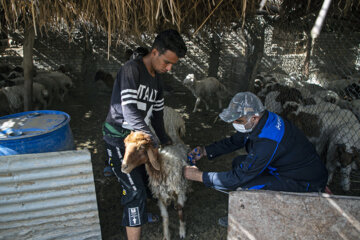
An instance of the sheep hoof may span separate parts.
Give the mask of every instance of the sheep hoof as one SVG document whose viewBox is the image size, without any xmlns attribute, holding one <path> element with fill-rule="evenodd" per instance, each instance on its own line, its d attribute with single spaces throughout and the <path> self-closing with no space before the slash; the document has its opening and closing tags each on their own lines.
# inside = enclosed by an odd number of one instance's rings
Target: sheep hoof
<svg viewBox="0 0 360 240">
<path fill-rule="evenodd" d="M 185 229 L 180 229 L 179 235 L 180 237 L 180 239 L 185 239 L 186 235 Z"/>
</svg>

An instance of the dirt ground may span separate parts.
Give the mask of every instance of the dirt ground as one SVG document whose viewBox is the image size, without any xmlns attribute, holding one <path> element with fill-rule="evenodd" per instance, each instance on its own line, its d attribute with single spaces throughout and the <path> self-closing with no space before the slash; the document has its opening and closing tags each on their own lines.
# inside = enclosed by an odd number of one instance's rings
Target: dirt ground
<svg viewBox="0 0 360 240">
<path fill-rule="evenodd" d="M 121 188 L 115 177 L 103 177 L 104 162 L 106 158 L 102 139 L 101 126 L 107 114 L 111 93 L 101 91 L 90 82 L 76 81 L 76 88 L 71 90 L 65 101 L 56 105 L 54 109 L 66 112 L 71 116 L 70 124 L 74 137 L 77 149 L 88 148 L 92 155 L 92 160 L 95 183 L 102 237 L 105 240 L 126 239 L 124 229 L 121 225 L 122 213 L 122 207 L 120 203 L 121 195 Z M 230 124 L 226 124 L 217 118 L 219 110 L 205 111 L 203 104 L 198 112 L 192 113 L 195 99 L 187 89 L 173 79 L 165 81 L 167 93 L 165 97 L 165 104 L 177 110 L 185 118 L 187 135 L 182 140 L 191 147 L 203 144 L 207 144 L 231 134 L 234 130 Z M 227 229 L 217 225 L 218 218 L 226 215 L 228 206 L 228 195 L 205 187 L 199 183 L 192 183 L 193 191 L 188 195 L 188 199 L 185 205 L 185 218 L 187 225 L 187 239 L 215 239 L 219 240 L 226 239 Z M 221 171 L 229 169 L 231 165 L 232 155 L 228 155 L 211 162 L 205 159 L 198 162 L 198 167 L 205 171 Z M 142 239 L 154 240 L 162 239 L 162 223 L 149 223 L 143 227 Z M 171 235 L 174 239 L 178 239 L 178 218 L 173 206 L 169 206 L 170 224 Z M 148 211 L 161 216 L 155 200 L 148 200 Z M 344 194 L 337 186 L 330 186 L 335 194 Z M 360 196 L 360 188 L 347 194 Z M 359 182 L 351 187 L 359 188 Z"/>
</svg>

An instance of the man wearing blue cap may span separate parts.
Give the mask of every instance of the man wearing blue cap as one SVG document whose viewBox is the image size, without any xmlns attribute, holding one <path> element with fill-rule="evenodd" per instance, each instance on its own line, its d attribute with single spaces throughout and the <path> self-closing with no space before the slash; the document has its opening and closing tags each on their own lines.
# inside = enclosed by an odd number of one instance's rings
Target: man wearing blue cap
<svg viewBox="0 0 360 240">
<path fill-rule="evenodd" d="M 188 166 L 184 168 L 184 176 L 189 180 L 203 182 L 206 186 L 221 190 L 256 189 L 295 192 L 316 192 L 325 190 L 327 179 L 327 171 L 314 147 L 302 132 L 290 122 L 274 113 L 266 110 L 261 101 L 257 96 L 250 92 L 240 92 L 233 97 L 228 107 L 219 116 L 225 122 L 232 123 L 236 133 L 230 137 L 211 144 L 207 146 L 199 146 L 195 148 L 188 154 L 189 158 L 194 164 L 204 156 L 207 156 L 209 160 L 219 156 L 225 154 L 244 148 L 248 154 L 235 157 L 232 163 L 232 170 L 225 172 L 202 172 L 195 166 Z M 223 226 L 227 226 L 227 217 L 219 218 L 219 224 Z"/>
</svg>

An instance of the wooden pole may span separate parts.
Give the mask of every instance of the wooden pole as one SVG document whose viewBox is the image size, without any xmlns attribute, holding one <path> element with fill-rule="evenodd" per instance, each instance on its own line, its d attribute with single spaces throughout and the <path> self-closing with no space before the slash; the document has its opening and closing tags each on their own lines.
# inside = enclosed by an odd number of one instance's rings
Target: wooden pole
<svg viewBox="0 0 360 240">
<path fill-rule="evenodd" d="M 25 88 L 24 97 L 24 111 L 28 111 L 32 109 L 32 104 L 33 84 L 33 48 L 34 44 L 35 34 L 33 26 L 30 23 L 25 29 L 24 34 L 23 55 L 24 55 L 23 59 L 24 77 L 24 90 Z"/>
</svg>

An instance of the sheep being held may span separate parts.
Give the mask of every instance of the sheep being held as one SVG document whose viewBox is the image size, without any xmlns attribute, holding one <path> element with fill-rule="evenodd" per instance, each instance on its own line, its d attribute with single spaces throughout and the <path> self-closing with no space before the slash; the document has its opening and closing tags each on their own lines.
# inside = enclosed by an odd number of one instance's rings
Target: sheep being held
<svg viewBox="0 0 360 240">
<path fill-rule="evenodd" d="M 167 131 L 166 132 L 175 144 L 178 143 L 184 143 L 181 139 L 181 137 L 185 136 L 186 131 L 185 126 L 185 122 L 179 113 L 174 110 L 173 108 L 166 106 L 164 106 L 164 117 L 163 115 L 165 131 Z"/>
<path fill-rule="evenodd" d="M 185 122 L 180 114 L 174 109 L 168 106 L 164 106 L 163 114 L 164 126 L 166 134 L 171 138 L 173 144 L 180 144 L 184 147 L 186 152 L 189 152 L 190 150 L 184 143 L 181 138 L 181 137 L 185 136 L 186 131 Z M 154 133 L 156 132 L 153 127 L 151 123 L 149 126 L 152 132 Z M 156 135 L 156 137 L 159 143 L 160 141 L 159 139 Z"/>
<path fill-rule="evenodd" d="M 179 230 L 179 234 L 180 238 L 185 238 L 186 233 L 185 228 L 185 222 L 183 213 L 183 209 L 186 198 L 186 192 L 188 188 L 188 181 L 183 177 L 182 172 L 183 167 L 187 165 L 187 157 L 183 147 L 179 144 L 166 146 L 159 150 L 153 147 L 153 144 L 150 135 L 137 131 L 136 132 L 132 132 L 124 139 L 125 147 L 125 152 L 122 164 L 121 171 L 126 174 L 130 173 L 135 167 L 144 164 L 149 178 L 149 186 L 155 198 L 158 198 L 158 203 L 163 221 L 163 231 L 164 239 L 170 240 L 169 223 L 169 217 L 167 207 L 173 200 L 178 213 L 180 225 Z"/>
<path fill-rule="evenodd" d="M 216 78 L 212 77 L 208 77 L 201 80 L 196 80 L 194 76 L 194 74 L 188 74 L 184 80 L 183 83 L 185 87 L 189 89 L 196 98 L 195 106 L 192 112 L 196 112 L 199 104 L 200 104 L 200 101 L 203 101 L 206 107 L 206 110 L 210 110 L 209 109 L 208 101 L 210 101 L 212 97 L 216 97 L 218 101 L 219 107 L 220 110 L 222 107 L 222 100 L 226 98 L 229 94 L 229 93 L 225 86 L 219 82 Z"/>
</svg>

